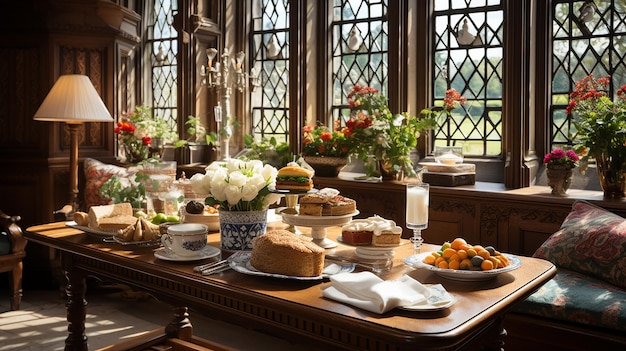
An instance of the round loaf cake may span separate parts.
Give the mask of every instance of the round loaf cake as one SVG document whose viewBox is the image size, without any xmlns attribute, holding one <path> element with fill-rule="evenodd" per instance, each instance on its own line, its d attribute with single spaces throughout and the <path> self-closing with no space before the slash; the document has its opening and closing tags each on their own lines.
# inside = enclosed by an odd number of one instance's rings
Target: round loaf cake
<svg viewBox="0 0 626 351">
<path fill-rule="evenodd" d="M 320 276 L 324 268 L 324 256 L 325 250 L 307 239 L 286 230 L 271 230 L 264 235 L 254 239 L 250 262 L 253 267 L 261 272 L 302 277 L 313 277 Z"/>
</svg>

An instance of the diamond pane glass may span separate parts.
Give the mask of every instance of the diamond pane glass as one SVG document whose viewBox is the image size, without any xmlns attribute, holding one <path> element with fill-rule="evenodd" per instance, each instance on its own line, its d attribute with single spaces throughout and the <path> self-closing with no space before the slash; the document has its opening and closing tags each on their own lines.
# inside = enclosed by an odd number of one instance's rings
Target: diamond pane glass
<svg viewBox="0 0 626 351">
<path fill-rule="evenodd" d="M 350 112 L 348 108 L 347 94 L 355 84 L 376 87 L 383 95 L 388 95 L 388 43 L 389 39 L 388 23 L 386 17 L 388 0 L 335 0 L 333 10 L 334 17 L 331 24 L 332 44 L 332 120 L 339 120 L 343 123 L 348 120 Z M 319 121 L 328 125 L 333 121 L 320 120 Z"/>
<path fill-rule="evenodd" d="M 433 80 L 432 91 L 433 97 L 432 106 L 442 106 L 446 91 L 453 88 L 462 94 L 467 100 L 466 104 L 451 111 L 451 115 L 439 123 L 439 127 L 434 134 L 433 146 L 462 146 L 466 155 L 491 157 L 500 155 L 502 135 L 503 21 L 503 4 L 499 1 L 448 0 L 450 1 L 435 1 L 435 8 L 433 14 Z"/>
<path fill-rule="evenodd" d="M 551 74 L 552 88 L 551 104 L 549 109 L 551 125 L 550 132 L 551 147 L 570 148 L 577 143 L 576 131 L 572 121 L 577 115 L 566 115 L 565 110 L 569 101 L 568 96 L 575 86 L 576 82 L 593 73 L 595 77 L 611 76 L 612 84 L 609 88 L 608 96 L 613 96 L 614 92 L 626 81 L 626 74 L 624 61 L 626 48 L 624 37 L 626 33 L 626 5 L 623 0 L 599 0 L 593 1 L 597 8 L 585 21 L 581 16 L 581 9 L 585 1 L 576 1 L 558 0 L 553 2 L 552 33 L 553 48 L 552 53 L 552 70 Z"/>
<path fill-rule="evenodd" d="M 174 14 L 172 0 L 156 0 L 154 4 L 149 31 L 148 50 L 151 54 L 151 59 L 152 75 L 151 79 L 152 85 L 152 100 L 153 116 L 162 120 L 169 125 L 171 130 L 177 131 L 177 58 L 178 51 L 177 32 L 173 25 L 173 18 Z"/>
<path fill-rule="evenodd" d="M 252 121 L 252 132 L 256 140 L 275 137 L 278 142 L 287 142 L 289 134 L 289 6 L 289 0 L 251 0 L 252 13 L 251 18 L 250 47 L 252 65 L 261 79 L 262 88 L 254 91 L 251 95 Z"/>
</svg>

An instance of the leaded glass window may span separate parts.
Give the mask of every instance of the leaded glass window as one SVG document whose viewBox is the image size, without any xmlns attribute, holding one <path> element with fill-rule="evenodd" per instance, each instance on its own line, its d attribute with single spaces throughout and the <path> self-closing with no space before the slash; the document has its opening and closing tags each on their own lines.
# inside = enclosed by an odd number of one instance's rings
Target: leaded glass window
<svg viewBox="0 0 626 351">
<path fill-rule="evenodd" d="M 263 137 L 275 137 L 278 142 L 287 142 L 289 131 L 289 34 L 289 0 L 251 0 L 252 18 L 251 43 L 252 63 L 262 82 L 262 88 L 252 93 L 251 101 L 253 134 L 258 138 Z"/>
<path fill-rule="evenodd" d="M 333 120 L 347 121 L 349 114 L 347 95 L 351 88 L 356 84 L 377 88 L 383 94 L 388 96 L 388 41 L 387 0 L 335 0 L 333 9 L 333 20 L 331 24 L 332 38 L 332 110 Z"/>
<path fill-rule="evenodd" d="M 597 78 L 611 75 L 611 84 L 608 95 L 612 97 L 614 93 L 626 80 L 626 3 L 622 0 L 598 0 L 594 1 L 552 1 L 552 84 L 550 113 L 551 119 L 550 147 L 571 147 L 575 142 L 577 132 L 571 117 L 564 112 L 569 100 L 569 93 L 575 88 L 575 83 L 591 73 Z"/>
<path fill-rule="evenodd" d="M 502 133 L 503 59 L 503 6 L 500 0 L 451 0 L 447 1 L 434 1 L 433 24 L 433 83 L 432 87 L 433 105 L 442 105 L 446 90 L 453 88 L 467 98 L 467 103 L 463 106 L 453 110 L 450 117 L 439 123 L 440 127 L 434 132 L 434 145 L 449 146 L 462 146 L 465 155 L 478 156 L 496 156 L 501 153 Z"/>
<path fill-rule="evenodd" d="M 166 121 L 172 130 L 177 130 L 177 59 L 178 49 L 177 32 L 173 25 L 173 17 L 176 10 L 176 0 L 155 0 L 152 7 L 147 12 L 148 16 L 143 17 L 148 19 L 146 44 L 144 53 L 150 57 L 145 57 L 151 68 L 151 89 L 153 116 Z"/>
</svg>

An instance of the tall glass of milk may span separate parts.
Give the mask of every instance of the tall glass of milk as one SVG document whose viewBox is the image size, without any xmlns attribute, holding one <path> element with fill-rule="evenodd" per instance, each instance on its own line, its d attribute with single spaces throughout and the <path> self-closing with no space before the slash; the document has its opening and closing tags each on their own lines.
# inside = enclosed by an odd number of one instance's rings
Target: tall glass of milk
<svg viewBox="0 0 626 351">
<path fill-rule="evenodd" d="M 414 253 L 415 255 L 419 254 L 423 240 L 420 232 L 428 227 L 429 190 L 429 184 L 425 183 L 410 183 L 406 185 L 406 227 L 413 230 L 413 237 L 410 239 L 414 246 Z"/>
</svg>

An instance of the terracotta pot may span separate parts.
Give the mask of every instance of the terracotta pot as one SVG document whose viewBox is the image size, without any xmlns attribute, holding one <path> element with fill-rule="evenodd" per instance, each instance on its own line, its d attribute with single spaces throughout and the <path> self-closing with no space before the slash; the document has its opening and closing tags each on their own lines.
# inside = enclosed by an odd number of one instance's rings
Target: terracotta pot
<svg viewBox="0 0 626 351">
<path fill-rule="evenodd" d="M 315 156 L 304 156 L 304 160 L 315 170 L 315 176 L 324 177 L 337 177 L 340 172 L 347 164 L 347 157 Z"/>
<path fill-rule="evenodd" d="M 546 174 L 548 178 L 548 184 L 552 189 L 551 193 L 555 195 L 564 196 L 570 185 L 573 172 L 571 167 L 565 166 L 554 166 L 546 170 Z"/>
</svg>

